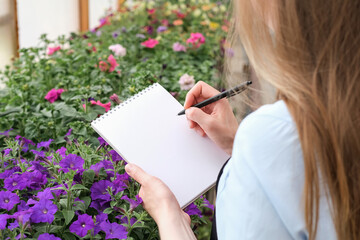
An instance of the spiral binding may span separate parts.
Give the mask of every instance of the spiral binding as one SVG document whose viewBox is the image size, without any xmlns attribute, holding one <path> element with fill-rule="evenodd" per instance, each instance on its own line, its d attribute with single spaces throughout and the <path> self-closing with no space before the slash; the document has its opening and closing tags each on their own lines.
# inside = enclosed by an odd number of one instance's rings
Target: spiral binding
<svg viewBox="0 0 360 240">
<path fill-rule="evenodd" d="M 136 99 L 147 92 L 156 87 L 160 85 L 157 83 L 155 83 L 151 85 L 139 92 L 133 96 L 129 98 L 125 101 L 123 102 L 119 105 L 107 112 L 91 122 L 91 124 L 95 124 L 99 122 L 103 119 L 110 115 L 114 112 L 115 112 L 122 107 Z"/>
</svg>

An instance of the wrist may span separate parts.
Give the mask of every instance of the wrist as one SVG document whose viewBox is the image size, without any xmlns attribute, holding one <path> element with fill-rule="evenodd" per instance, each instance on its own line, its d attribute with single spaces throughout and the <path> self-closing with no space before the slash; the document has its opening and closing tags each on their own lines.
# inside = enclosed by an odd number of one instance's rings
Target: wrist
<svg viewBox="0 0 360 240">
<path fill-rule="evenodd" d="M 160 238 L 163 240 L 169 239 L 173 240 L 182 239 L 196 239 L 190 226 L 189 220 L 184 213 L 179 207 L 177 210 L 173 209 L 169 209 L 169 211 L 165 211 L 161 217 L 161 218 L 157 219 L 156 223 L 157 223 L 160 235 Z"/>
</svg>

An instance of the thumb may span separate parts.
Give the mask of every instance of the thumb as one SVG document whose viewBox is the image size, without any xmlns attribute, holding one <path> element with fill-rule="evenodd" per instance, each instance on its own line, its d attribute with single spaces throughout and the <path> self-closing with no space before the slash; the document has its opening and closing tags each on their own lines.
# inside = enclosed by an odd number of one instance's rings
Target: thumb
<svg viewBox="0 0 360 240">
<path fill-rule="evenodd" d="M 191 108 L 186 109 L 185 113 L 188 119 L 193 121 L 197 123 L 201 128 L 206 129 L 209 121 L 209 115 L 200 109 L 195 107 L 191 107 Z"/>
<path fill-rule="evenodd" d="M 149 179 L 150 175 L 148 174 L 142 169 L 136 165 L 134 164 L 128 163 L 125 167 L 125 169 L 129 176 L 131 176 L 131 177 L 142 185 L 146 182 L 147 182 L 147 179 Z"/>
</svg>

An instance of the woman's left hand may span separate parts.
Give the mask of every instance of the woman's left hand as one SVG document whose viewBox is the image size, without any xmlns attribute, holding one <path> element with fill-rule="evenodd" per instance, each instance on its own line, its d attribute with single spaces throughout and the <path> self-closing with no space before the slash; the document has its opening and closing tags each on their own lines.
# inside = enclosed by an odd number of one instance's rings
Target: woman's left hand
<svg viewBox="0 0 360 240">
<path fill-rule="evenodd" d="M 188 236 L 188 239 L 196 239 L 190 227 L 191 221 L 189 215 L 182 211 L 177 200 L 174 195 L 165 183 L 164 183 L 159 179 L 148 174 L 139 167 L 133 164 L 127 164 L 125 167 L 126 172 L 139 183 L 141 186 L 139 194 L 143 201 L 143 206 L 148 213 L 150 214 L 157 224 L 159 228 L 161 239 L 185 239 L 180 237 Z M 180 238 L 173 238 L 176 236 Z"/>
</svg>

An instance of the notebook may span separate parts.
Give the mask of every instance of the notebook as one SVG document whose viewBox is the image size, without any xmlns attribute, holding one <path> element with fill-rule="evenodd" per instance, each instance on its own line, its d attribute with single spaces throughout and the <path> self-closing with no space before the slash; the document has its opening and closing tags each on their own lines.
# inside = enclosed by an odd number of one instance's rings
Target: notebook
<svg viewBox="0 0 360 240">
<path fill-rule="evenodd" d="M 185 115 L 180 116 L 176 115 L 184 108 L 170 93 L 159 84 L 155 83 L 93 121 L 91 125 L 97 133 L 123 157 L 126 162 L 133 163 L 139 166 L 148 173 L 159 178 L 171 189 L 182 208 L 184 208 L 214 185 L 219 171 L 229 156 L 207 137 L 203 137 L 197 134 L 195 130 L 190 129 Z"/>
</svg>

